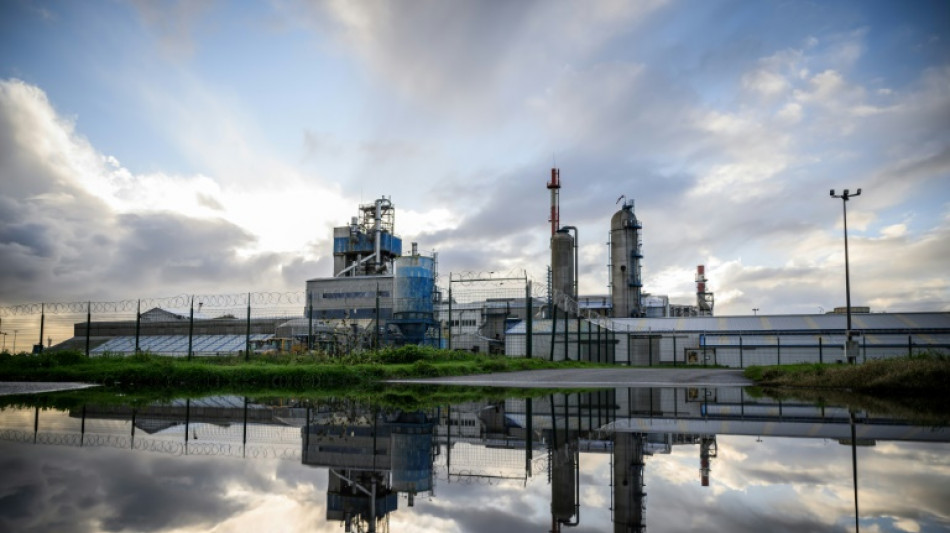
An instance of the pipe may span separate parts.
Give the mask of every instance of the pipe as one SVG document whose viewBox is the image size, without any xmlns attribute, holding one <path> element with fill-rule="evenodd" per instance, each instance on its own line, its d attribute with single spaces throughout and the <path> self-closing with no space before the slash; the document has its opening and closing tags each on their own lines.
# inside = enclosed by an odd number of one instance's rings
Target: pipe
<svg viewBox="0 0 950 533">
<path fill-rule="evenodd" d="M 375 201 L 375 222 L 374 226 L 375 238 L 376 273 L 381 271 L 382 262 L 381 245 L 381 237 L 382 229 L 381 225 L 382 215 L 382 206 L 384 205 L 388 208 L 392 207 L 391 201 L 385 198 L 380 198 Z"/>
<path fill-rule="evenodd" d="M 564 226 L 560 229 L 564 231 L 569 231 L 573 230 L 574 234 L 574 265 L 573 288 L 573 297 L 577 306 L 577 313 L 580 314 L 578 298 L 578 277 L 579 273 L 578 256 L 578 246 L 579 248 L 578 239 L 578 231 L 576 227 L 572 226 Z"/>
<path fill-rule="evenodd" d="M 359 261 L 353 263 L 348 267 L 338 273 L 335 277 L 343 277 L 346 273 L 371 260 L 375 258 L 375 255 L 370 255 L 366 257 L 359 259 Z"/>
</svg>

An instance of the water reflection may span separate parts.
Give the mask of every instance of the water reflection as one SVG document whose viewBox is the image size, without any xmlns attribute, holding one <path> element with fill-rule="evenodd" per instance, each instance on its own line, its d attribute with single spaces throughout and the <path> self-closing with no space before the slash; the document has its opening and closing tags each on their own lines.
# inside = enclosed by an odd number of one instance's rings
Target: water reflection
<svg viewBox="0 0 950 533">
<path fill-rule="evenodd" d="M 0 530 L 202 530 L 239 531 L 257 527 L 270 531 L 407 531 L 423 529 L 445 531 L 559 531 L 566 527 L 576 531 L 781 530 L 853 530 L 856 524 L 867 530 L 939 531 L 950 526 L 950 445 L 950 431 L 844 408 L 748 398 L 742 389 L 641 389 L 625 389 L 459 404 L 409 412 L 346 399 L 320 402 L 226 396 L 136 407 L 86 404 L 69 409 L 7 408 L 0 412 Z M 861 471 L 852 487 L 852 457 Z"/>
</svg>

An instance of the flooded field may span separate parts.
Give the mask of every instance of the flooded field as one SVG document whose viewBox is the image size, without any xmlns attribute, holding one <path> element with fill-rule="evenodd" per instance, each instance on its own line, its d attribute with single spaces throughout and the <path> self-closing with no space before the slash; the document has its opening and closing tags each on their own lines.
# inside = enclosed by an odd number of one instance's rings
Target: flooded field
<svg viewBox="0 0 950 533">
<path fill-rule="evenodd" d="M 130 405 L 119 402 L 56 402 L 54 394 L 36 398 L 48 407 L 38 407 L 19 396 L 0 411 L 0 531 L 444 531 L 449 532 L 560 531 L 855 531 L 946 531 L 950 523 L 950 428 L 842 407 L 750 397 L 740 388 L 618 388 L 592 392 L 548 394 L 408 409 L 341 398 L 329 400 L 219 396 Z"/>
</svg>

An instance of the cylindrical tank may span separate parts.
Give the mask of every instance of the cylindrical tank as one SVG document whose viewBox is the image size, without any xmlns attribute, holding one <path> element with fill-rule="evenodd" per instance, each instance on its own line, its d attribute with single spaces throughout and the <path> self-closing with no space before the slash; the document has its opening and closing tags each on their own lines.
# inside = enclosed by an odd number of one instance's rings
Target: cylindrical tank
<svg viewBox="0 0 950 533">
<path fill-rule="evenodd" d="M 551 246 L 552 284 L 554 291 L 555 304 L 563 309 L 563 296 L 574 298 L 574 239 L 566 229 L 560 229 L 551 237 Z"/>
<path fill-rule="evenodd" d="M 642 228 L 634 213 L 632 201 L 624 203 L 621 209 L 612 216 L 610 236 L 611 250 L 611 291 L 613 314 L 615 318 L 637 317 L 642 315 L 640 302 L 642 285 L 641 280 L 641 259 L 640 232 Z"/>
<path fill-rule="evenodd" d="M 391 487 L 393 491 L 415 493 L 428 491 L 432 490 L 433 471 L 432 466 L 432 444 L 433 438 L 431 426 L 429 426 L 427 431 L 394 431 L 392 435 L 392 460 Z"/>
<path fill-rule="evenodd" d="M 400 257 L 394 261 L 393 315 L 397 318 L 431 318 L 433 314 L 434 268 L 434 258 L 418 255 Z"/>
<path fill-rule="evenodd" d="M 435 258 L 419 255 L 400 257 L 394 261 L 393 302 L 393 318 L 408 343 L 420 343 L 424 341 L 426 332 L 434 319 L 434 311 L 433 299 L 435 272 Z"/>
</svg>

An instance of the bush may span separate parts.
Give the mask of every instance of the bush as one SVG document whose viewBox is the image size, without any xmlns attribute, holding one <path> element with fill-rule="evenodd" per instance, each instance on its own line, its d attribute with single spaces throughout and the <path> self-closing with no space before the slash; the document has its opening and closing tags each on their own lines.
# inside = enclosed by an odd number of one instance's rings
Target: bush
<svg viewBox="0 0 950 533">
<path fill-rule="evenodd" d="M 376 358 L 381 362 L 385 364 L 407 364 L 419 361 L 433 358 L 434 349 L 422 346 L 414 345 L 406 345 L 396 348 L 386 348 L 377 352 Z"/>
<path fill-rule="evenodd" d="M 82 363 L 88 360 L 84 352 L 77 350 L 64 350 L 60 351 L 49 352 L 52 360 L 59 365 L 70 365 Z"/>
<path fill-rule="evenodd" d="M 424 377 L 436 377 L 440 375 L 439 370 L 432 364 L 426 361 L 418 360 L 412 366 L 412 373 L 417 376 Z"/>
</svg>

